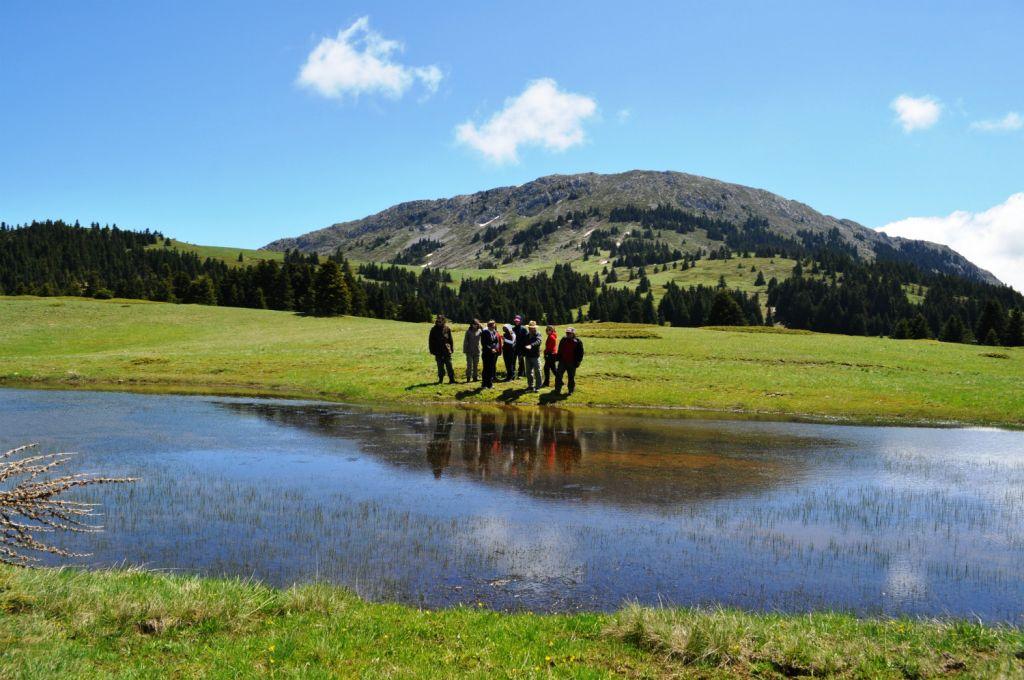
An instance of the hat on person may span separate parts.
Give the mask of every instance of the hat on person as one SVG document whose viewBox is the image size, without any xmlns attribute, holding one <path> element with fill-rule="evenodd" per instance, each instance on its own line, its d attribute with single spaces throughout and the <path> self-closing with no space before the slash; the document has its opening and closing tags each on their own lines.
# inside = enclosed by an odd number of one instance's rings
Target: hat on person
<svg viewBox="0 0 1024 680">
<path fill-rule="evenodd" d="M 516 315 L 513 319 L 514 322 L 519 323 L 522 321 L 522 317 L 520 315 Z"/>
<path fill-rule="evenodd" d="M 532 329 L 536 329 L 537 327 L 536 321 L 533 321 L 531 320 L 528 325 L 528 328 Z"/>
<path fill-rule="evenodd" d="M 567 333 L 571 333 L 575 334 L 575 330 L 574 327 L 568 327 L 565 332 Z"/>
</svg>

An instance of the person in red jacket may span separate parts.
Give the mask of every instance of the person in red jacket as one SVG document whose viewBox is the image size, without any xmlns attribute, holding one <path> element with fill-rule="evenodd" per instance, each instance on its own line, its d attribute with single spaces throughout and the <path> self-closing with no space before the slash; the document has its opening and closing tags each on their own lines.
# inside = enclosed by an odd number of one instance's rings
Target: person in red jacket
<svg viewBox="0 0 1024 680">
<path fill-rule="evenodd" d="M 582 362 L 584 355 L 584 349 L 582 341 L 576 337 L 574 327 L 566 328 L 566 334 L 559 344 L 558 349 L 558 365 L 556 372 L 555 394 L 561 391 L 563 383 L 563 377 L 568 373 L 568 392 L 571 396 L 575 389 L 575 376 L 576 370 Z"/>
<path fill-rule="evenodd" d="M 544 368 L 543 366 L 544 378 L 543 383 L 541 387 L 548 387 L 550 383 L 550 378 L 552 374 L 556 374 L 557 366 L 557 355 L 558 341 L 556 328 L 550 325 L 546 327 L 546 337 L 544 353 Z"/>
</svg>

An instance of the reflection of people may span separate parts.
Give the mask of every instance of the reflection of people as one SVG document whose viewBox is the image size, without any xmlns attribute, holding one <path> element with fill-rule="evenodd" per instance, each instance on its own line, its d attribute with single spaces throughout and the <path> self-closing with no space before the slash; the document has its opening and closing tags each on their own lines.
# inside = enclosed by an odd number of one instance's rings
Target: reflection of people
<svg viewBox="0 0 1024 680">
<path fill-rule="evenodd" d="M 575 389 L 575 374 L 584 357 L 584 349 L 582 341 L 576 337 L 574 328 L 570 327 L 566 329 L 566 335 L 558 345 L 558 365 L 556 373 L 555 393 L 559 392 L 562 388 L 564 375 L 568 374 L 568 393 L 572 394 Z"/>
<path fill-rule="evenodd" d="M 540 441 L 540 446 L 544 459 L 545 468 L 550 470 L 553 466 L 556 455 L 556 426 L 558 423 L 557 411 L 553 409 L 544 409 Z"/>
<path fill-rule="evenodd" d="M 541 376 L 539 360 L 542 339 L 538 331 L 536 321 L 530 321 L 528 327 L 527 333 L 522 346 L 522 355 L 525 360 L 526 368 L 527 385 L 529 390 L 535 392 L 539 389 L 541 382 Z"/>
<path fill-rule="evenodd" d="M 492 459 L 500 450 L 501 446 L 498 433 L 496 421 L 496 414 L 488 412 L 481 414 L 479 457 L 481 474 L 485 479 L 490 476 L 490 467 Z"/>
<path fill-rule="evenodd" d="M 427 459 L 432 469 L 435 478 L 440 478 L 444 469 L 449 465 L 451 452 L 451 432 L 454 418 L 454 414 L 450 414 L 437 416 L 433 437 L 427 446 Z"/>
<path fill-rule="evenodd" d="M 443 315 L 437 315 L 435 324 L 431 329 L 428 340 L 428 349 L 435 358 L 437 364 L 438 384 L 443 383 L 446 371 L 450 383 L 455 383 L 455 377 L 451 359 L 454 348 L 454 344 L 452 334 Z"/>
<path fill-rule="evenodd" d="M 481 322 L 475 318 L 465 332 L 463 346 L 463 351 L 466 357 L 466 382 L 474 382 L 479 380 L 479 361 L 481 353 L 480 337 L 483 331 Z"/>
<path fill-rule="evenodd" d="M 557 332 L 555 327 L 549 325 L 546 329 L 546 336 L 544 354 L 544 379 L 541 387 L 549 387 L 551 375 L 556 373 L 557 363 Z"/>
<path fill-rule="evenodd" d="M 462 455 L 464 464 L 468 472 L 475 473 L 481 456 L 481 447 L 479 427 L 479 414 L 470 410 L 464 411 L 463 428 Z"/>
<path fill-rule="evenodd" d="M 565 429 L 558 428 L 555 435 L 556 457 L 561 464 L 563 473 L 570 474 L 575 466 L 582 460 L 582 448 L 575 427 L 574 415 L 573 411 L 567 411 Z"/>
<path fill-rule="evenodd" d="M 514 329 L 511 324 L 505 324 L 503 328 L 502 341 L 502 350 L 506 374 L 505 381 L 512 381 L 515 377 L 516 360 L 518 355 L 518 349 Z"/>
<path fill-rule="evenodd" d="M 492 388 L 496 377 L 496 366 L 498 358 L 502 353 L 502 338 L 496 329 L 496 324 L 494 320 L 489 320 L 486 328 L 480 335 L 483 368 L 482 383 L 482 388 Z"/>
</svg>

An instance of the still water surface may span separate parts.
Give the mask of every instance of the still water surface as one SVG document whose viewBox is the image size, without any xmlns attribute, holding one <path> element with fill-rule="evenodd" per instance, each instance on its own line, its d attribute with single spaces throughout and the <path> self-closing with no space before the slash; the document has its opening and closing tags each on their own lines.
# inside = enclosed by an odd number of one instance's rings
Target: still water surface
<svg viewBox="0 0 1024 680">
<path fill-rule="evenodd" d="M 431 606 L 481 603 L 497 609 L 565 610 L 618 608 L 625 601 L 795 611 L 830 608 L 869 614 L 972 615 L 988 621 L 1024 622 L 1024 433 L 984 429 L 921 429 L 575 415 L 563 410 L 482 412 L 467 410 L 391 413 L 321 403 L 0 389 L 0 449 L 36 440 L 47 449 L 78 450 L 80 470 L 142 477 L 135 485 L 101 487 L 79 497 L 103 503 L 105 534 L 63 538 L 63 546 L 93 553 L 72 563 L 99 566 L 125 563 L 205 574 L 249 576 L 279 585 L 319 579 L 345 584 L 367 597 Z"/>
</svg>

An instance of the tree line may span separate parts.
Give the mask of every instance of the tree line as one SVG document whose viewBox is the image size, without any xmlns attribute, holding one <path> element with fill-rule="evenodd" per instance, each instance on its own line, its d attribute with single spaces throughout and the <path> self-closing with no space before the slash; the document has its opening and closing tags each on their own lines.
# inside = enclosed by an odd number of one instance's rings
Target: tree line
<svg viewBox="0 0 1024 680">
<path fill-rule="evenodd" d="M 825 262 L 797 263 L 790 277 L 780 282 L 773 280 L 768 283 L 768 307 L 775 310 L 773 319 L 790 327 L 829 333 L 857 335 L 887 335 L 896 338 L 933 338 L 946 341 L 1016 346 L 1024 344 L 1019 332 L 1024 296 L 1007 286 L 998 286 L 957 276 L 923 271 L 911 263 L 879 260 L 867 264 L 833 251 L 830 257 L 818 256 Z M 925 293 L 919 303 L 910 302 L 907 295 L 907 288 Z"/>
<path fill-rule="evenodd" d="M 282 262 L 264 259 L 253 265 L 236 266 L 173 248 L 160 232 L 138 232 L 94 224 L 86 228 L 48 220 L 16 228 L 0 222 L 0 294 L 63 295 L 103 298 L 122 297 L 156 301 L 283 310 L 325 316 L 346 314 L 410 321 L 424 321 L 440 311 L 459 323 L 486 316 L 510 319 L 516 312 L 557 323 L 574 320 L 573 311 L 587 304 L 594 296 L 593 280 L 562 264 L 552 271 L 505 282 L 493 278 L 465 280 L 455 287 L 449 272 L 425 267 L 417 273 L 398 266 L 365 265 L 357 271 L 338 252 L 322 260 L 316 253 L 286 252 Z"/>
<path fill-rule="evenodd" d="M 613 268 L 602 283 L 600 275 L 587 276 L 562 263 L 550 271 L 503 282 L 493 277 L 467 278 L 456 283 L 448 271 L 426 267 L 414 271 L 397 265 L 365 264 L 355 269 L 339 252 L 326 258 L 289 250 L 281 262 L 270 260 L 239 266 L 172 248 L 162 233 L 47 221 L 16 227 L 0 223 L 0 294 L 67 295 L 103 298 L 120 297 L 172 302 L 285 310 L 324 316 L 346 314 L 421 322 L 440 312 L 460 323 L 483 317 L 507 319 L 518 313 L 541 322 L 562 323 L 583 319 L 643 323 L 665 323 L 677 326 L 782 324 L 821 332 L 915 338 L 1014 346 L 1024 344 L 1024 297 L 1012 289 L 947 274 L 925 272 L 913 264 L 888 260 L 859 261 L 848 250 L 829 246 L 827 234 L 815 256 L 799 260 L 788 278 L 766 282 L 768 316 L 764 316 L 761 295 L 726 289 L 726 285 L 682 287 L 669 281 L 658 303 L 641 264 L 636 288 L 613 287 Z M 908 288 L 921 299 L 915 303 L 907 299 Z M 682 267 L 690 266 L 690 256 L 683 255 Z"/>
</svg>

